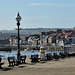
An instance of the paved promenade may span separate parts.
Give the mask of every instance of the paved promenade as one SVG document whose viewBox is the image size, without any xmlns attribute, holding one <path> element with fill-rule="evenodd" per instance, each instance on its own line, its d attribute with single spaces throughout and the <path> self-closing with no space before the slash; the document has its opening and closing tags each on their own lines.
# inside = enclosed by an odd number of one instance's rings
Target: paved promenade
<svg viewBox="0 0 75 75">
<path fill-rule="evenodd" d="M 54 60 L 50 61 L 42 61 L 38 63 L 31 63 L 29 58 L 26 59 L 26 63 L 28 64 L 23 64 L 18 66 L 12 67 L 8 67 L 8 62 L 9 61 L 5 60 L 2 61 L 6 63 L 3 65 L 3 69 L 1 70 L 0 71 L 0 75 L 75 75 L 75 57 L 69 57 L 71 58 L 60 59 L 57 61 Z"/>
</svg>

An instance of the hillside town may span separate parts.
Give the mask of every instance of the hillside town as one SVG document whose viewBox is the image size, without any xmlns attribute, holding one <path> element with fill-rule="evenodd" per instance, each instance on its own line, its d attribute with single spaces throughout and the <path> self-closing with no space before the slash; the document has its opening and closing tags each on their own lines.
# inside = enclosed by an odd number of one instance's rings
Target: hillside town
<svg viewBox="0 0 75 75">
<path fill-rule="evenodd" d="M 47 46 L 67 46 L 74 45 L 75 43 L 75 27 L 72 29 L 68 30 L 56 29 L 56 31 L 40 32 L 42 33 L 38 34 L 35 34 L 27 36 L 23 35 L 20 35 L 20 39 L 19 37 L 20 41 L 20 45 L 23 46 L 42 46 L 40 45 Z M 17 41 L 17 36 L 13 35 L 10 37 L 10 38 L 2 40 L 0 40 L 0 46 L 8 46 L 12 47 L 13 46 L 17 46 L 18 40 Z"/>
</svg>

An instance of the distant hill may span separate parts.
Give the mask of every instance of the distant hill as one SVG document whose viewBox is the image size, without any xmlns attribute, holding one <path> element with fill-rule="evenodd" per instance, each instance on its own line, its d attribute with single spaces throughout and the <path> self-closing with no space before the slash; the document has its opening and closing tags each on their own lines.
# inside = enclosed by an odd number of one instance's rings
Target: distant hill
<svg viewBox="0 0 75 75">
<path fill-rule="evenodd" d="M 0 40 L 9 39 L 11 35 L 18 35 L 14 33 L 15 34 L 11 33 L 0 33 Z"/>
<path fill-rule="evenodd" d="M 51 30 L 54 31 L 58 28 L 25 28 L 26 29 L 22 29 L 20 32 L 21 35 L 25 35 L 28 34 L 26 35 L 35 34 L 39 34 L 41 32 L 46 32 Z M 1 30 L 0 32 L 5 33 L 17 34 L 17 30 Z M 64 29 L 68 30 L 69 29 L 73 29 L 71 28 L 59 28 L 60 29 Z"/>
<path fill-rule="evenodd" d="M 46 32 L 51 30 L 54 31 L 58 28 L 26 28 L 27 29 L 23 29 L 20 31 L 20 35 L 25 35 L 38 34 L 41 32 Z M 17 30 L 0 30 L 0 39 L 10 38 L 11 35 L 17 35 Z M 68 30 L 69 29 L 73 29 L 71 28 L 59 28 L 60 29 L 64 29 Z"/>
</svg>

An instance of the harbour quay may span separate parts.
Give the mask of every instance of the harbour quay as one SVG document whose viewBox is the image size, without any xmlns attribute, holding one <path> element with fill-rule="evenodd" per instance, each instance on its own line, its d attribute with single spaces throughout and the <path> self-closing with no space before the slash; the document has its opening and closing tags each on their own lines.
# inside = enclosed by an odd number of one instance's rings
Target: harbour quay
<svg viewBox="0 0 75 75">
<path fill-rule="evenodd" d="M 60 75 L 75 75 L 75 65 L 74 67 L 75 63 L 75 57 L 70 57 L 72 58 L 67 58 L 63 60 L 63 59 L 58 60 L 60 61 L 42 61 L 38 63 L 31 63 L 29 58 L 26 59 L 26 63 L 28 64 L 23 64 L 18 66 L 12 67 L 8 67 L 8 61 L 5 59 L 1 61 L 6 63 L 2 66 L 3 68 L 4 69 L 0 69 L 0 74 L 3 75 L 7 73 L 7 75 L 11 75 L 9 74 L 14 75 L 18 75 L 16 74 L 21 75 L 21 74 L 23 75 L 27 74 L 25 75 L 34 75 L 32 74 L 39 75 L 37 74 L 42 75 L 57 75 L 55 74 Z"/>
</svg>

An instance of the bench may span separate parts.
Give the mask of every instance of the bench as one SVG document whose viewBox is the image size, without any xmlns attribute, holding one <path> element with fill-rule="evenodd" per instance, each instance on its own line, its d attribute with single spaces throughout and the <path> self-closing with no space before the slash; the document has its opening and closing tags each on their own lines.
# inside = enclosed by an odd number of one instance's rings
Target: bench
<svg viewBox="0 0 75 75">
<path fill-rule="evenodd" d="M 38 56 L 39 55 L 31 55 L 31 59 L 30 57 L 32 63 L 33 62 L 39 62 L 40 57 L 39 59 Z"/>
<path fill-rule="evenodd" d="M 66 53 L 61 52 L 59 53 L 61 58 L 65 58 L 66 57 Z"/>
<path fill-rule="evenodd" d="M 20 64 L 20 60 L 16 60 L 14 56 L 12 57 L 8 57 L 9 66 L 16 66 L 14 65 L 18 66 Z"/>
<path fill-rule="evenodd" d="M 68 52 L 67 57 L 75 57 L 75 53 L 69 53 Z"/>
<path fill-rule="evenodd" d="M 25 63 L 26 57 L 26 55 L 22 55 L 20 56 L 21 64 Z"/>
<path fill-rule="evenodd" d="M 49 60 L 53 60 L 53 56 L 52 53 L 47 53 L 46 55 L 46 59 Z"/>
<path fill-rule="evenodd" d="M 0 69 L 2 69 L 2 65 L 4 65 L 4 62 L 1 62 L 2 58 L 0 58 Z"/>
<path fill-rule="evenodd" d="M 56 53 L 53 53 L 54 60 L 55 59 L 59 59 L 60 57 L 61 56 Z"/>
<path fill-rule="evenodd" d="M 15 57 L 8 57 L 9 66 L 14 66 L 15 64 Z"/>
</svg>

